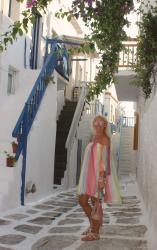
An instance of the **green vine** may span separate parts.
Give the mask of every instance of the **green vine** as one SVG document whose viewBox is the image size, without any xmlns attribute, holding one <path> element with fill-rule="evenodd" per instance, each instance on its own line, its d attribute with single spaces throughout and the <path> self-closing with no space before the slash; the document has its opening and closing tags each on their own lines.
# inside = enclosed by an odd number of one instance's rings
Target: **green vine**
<svg viewBox="0 0 157 250">
<path fill-rule="evenodd" d="M 40 0 L 36 1 L 34 0 L 34 4 L 30 5 L 30 7 L 27 7 L 21 14 L 23 17 L 21 21 L 16 21 L 11 25 L 9 26 L 8 30 L 1 35 L 0 36 L 0 52 L 1 52 L 7 49 L 8 43 L 13 44 L 14 40 L 18 40 L 16 39 L 20 36 L 22 36 L 26 33 L 28 33 L 28 28 L 30 24 L 34 24 L 35 22 L 36 15 L 42 12 L 46 13 L 48 4 L 53 0 Z M 22 3 L 26 0 L 16 0 L 17 2 Z M 30 2 L 32 1 L 33 3 L 33 0 L 30 0 Z"/>
<path fill-rule="evenodd" d="M 136 79 L 134 82 L 134 84 L 142 88 L 144 95 L 146 99 L 149 98 L 152 91 L 153 86 L 155 82 L 155 77 L 156 71 L 155 66 L 157 62 L 157 5 L 154 7 L 150 5 L 146 4 L 148 5 L 146 7 L 150 10 L 146 13 L 144 13 L 141 6 L 140 12 L 142 12 L 142 17 L 140 22 L 138 23 L 140 34 L 138 38 L 137 52 L 137 56 L 138 60 L 137 65 L 135 65 Z"/>
<path fill-rule="evenodd" d="M 86 26 L 90 29 L 91 33 L 86 39 L 95 43 L 101 58 L 98 68 L 99 69 L 98 74 L 95 79 L 95 83 L 89 84 L 88 100 L 93 99 L 95 95 L 98 95 L 105 89 L 114 81 L 114 75 L 118 70 L 119 54 L 123 47 L 122 42 L 127 40 L 127 36 L 124 30 L 124 26 L 129 26 L 129 23 L 127 19 L 127 15 L 133 8 L 133 0 L 117 0 L 119 1 L 111 0 L 112 1 L 104 0 L 74 0 L 72 4 L 72 8 L 69 12 L 65 12 L 61 9 L 59 13 L 56 14 L 57 16 L 62 18 L 66 16 L 69 21 L 73 16 L 77 18 L 81 17 L 83 20 Z"/>
<path fill-rule="evenodd" d="M 98 73 L 95 79 L 95 84 L 89 84 L 89 89 L 88 100 L 92 99 L 114 81 L 114 75 L 118 70 L 119 54 L 123 47 L 122 41 L 127 40 L 127 36 L 123 28 L 130 25 L 127 19 L 127 16 L 133 8 L 133 0 L 117 0 L 119 1 L 111 0 L 73 0 L 71 8 L 69 12 L 64 12 L 64 10 L 61 10 L 55 15 L 61 18 L 66 16 L 69 22 L 73 17 L 77 18 L 81 17 L 83 20 L 86 26 L 90 29 L 91 33 L 87 38 L 87 44 L 82 46 L 78 50 L 86 52 L 94 51 L 94 44 L 95 44 L 101 59 L 98 68 Z M 54 0 L 31 0 L 28 2 L 32 2 L 31 8 L 27 8 L 26 10 L 22 12 L 23 18 L 21 22 L 19 21 L 10 26 L 9 31 L 2 35 L 0 39 L 0 50 L 4 51 L 3 50 L 7 48 L 8 43 L 12 43 L 19 35 L 23 35 L 23 32 L 28 32 L 29 23 L 34 23 L 36 14 L 42 11 L 46 12 L 47 7 L 49 3 Z M 25 0 L 16 0 L 19 2 L 23 2 Z"/>
</svg>

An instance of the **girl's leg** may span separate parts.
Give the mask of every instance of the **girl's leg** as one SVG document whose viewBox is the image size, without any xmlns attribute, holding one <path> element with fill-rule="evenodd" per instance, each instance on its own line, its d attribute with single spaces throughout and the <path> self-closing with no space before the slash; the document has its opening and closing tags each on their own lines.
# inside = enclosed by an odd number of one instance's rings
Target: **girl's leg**
<svg viewBox="0 0 157 250">
<path fill-rule="evenodd" d="M 102 221 L 95 220 L 91 219 L 91 223 L 92 221 L 91 226 L 92 224 L 91 231 L 92 233 L 99 234 L 100 228 L 102 225 Z M 99 200 L 97 199 L 99 198 L 91 197 L 91 200 L 94 207 L 95 202 Z"/>
<path fill-rule="evenodd" d="M 91 219 L 91 230 L 86 236 L 81 239 L 84 241 L 88 241 L 99 240 L 100 238 L 99 234 L 100 228 L 102 224 L 102 220 L 100 217 L 100 220 L 96 220 L 92 219 L 92 216 Z M 92 197 L 91 196 L 91 201 L 93 205 L 94 206 L 97 201 L 98 203 L 98 198 Z"/>
<path fill-rule="evenodd" d="M 91 213 L 92 209 L 88 202 L 89 200 L 89 196 L 85 194 L 81 195 L 78 196 L 78 201 L 80 205 L 84 211 L 88 218 L 90 223 L 91 223 Z"/>
</svg>

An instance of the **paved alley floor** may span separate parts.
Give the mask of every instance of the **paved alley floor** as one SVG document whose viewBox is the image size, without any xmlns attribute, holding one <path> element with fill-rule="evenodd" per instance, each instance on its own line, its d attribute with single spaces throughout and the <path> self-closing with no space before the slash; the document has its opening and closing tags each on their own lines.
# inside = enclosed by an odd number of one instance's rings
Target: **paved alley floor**
<svg viewBox="0 0 157 250">
<path fill-rule="evenodd" d="M 144 221 L 145 215 L 144 217 L 141 201 L 138 194 L 135 180 L 127 178 L 121 185 L 123 194 L 122 203 L 121 205 L 104 205 L 104 222 L 101 234 L 101 238 L 99 241 L 87 242 L 81 242 L 81 233 L 88 227 L 88 222 L 81 208 L 77 203 L 75 190 L 66 191 L 58 191 L 50 198 L 35 205 L 17 209 L 6 213 L 0 214 L 0 250 L 76 250 L 149 250 L 147 243 L 147 235 L 148 231 Z"/>
</svg>

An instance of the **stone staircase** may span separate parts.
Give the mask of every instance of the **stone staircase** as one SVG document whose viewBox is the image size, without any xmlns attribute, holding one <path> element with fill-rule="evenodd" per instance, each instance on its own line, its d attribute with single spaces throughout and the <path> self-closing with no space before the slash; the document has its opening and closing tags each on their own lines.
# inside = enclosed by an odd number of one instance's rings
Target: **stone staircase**
<svg viewBox="0 0 157 250">
<path fill-rule="evenodd" d="M 121 134 L 120 152 L 119 164 L 118 175 L 121 176 L 125 176 L 131 174 L 135 174 L 136 169 L 135 166 L 135 152 L 133 149 L 133 138 L 134 128 L 132 127 L 122 127 Z"/>
<path fill-rule="evenodd" d="M 67 156 L 67 150 L 65 147 L 66 140 L 69 132 L 72 121 L 75 111 L 77 103 L 76 101 L 66 101 L 62 111 L 61 111 L 58 122 L 57 123 L 56 144 L 55 153 L 55 158 L 54 177 L 54 184 L 58 184 L 59 185 L 61 184 L 61 180 L 64 176 L 64 171 L 66 170 Z"/>
</svg>

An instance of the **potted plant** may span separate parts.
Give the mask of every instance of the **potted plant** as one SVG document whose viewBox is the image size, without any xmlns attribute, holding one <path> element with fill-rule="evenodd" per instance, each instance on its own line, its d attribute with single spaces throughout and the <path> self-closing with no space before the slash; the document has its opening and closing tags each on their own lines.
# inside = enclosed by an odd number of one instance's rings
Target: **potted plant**
<svg viewBox="0 0 157 250">
<path fill-rule="evenodd" d="M 15 166 L 16 160 L 15 156 L 9 154 L 8 152 L 4 151 L 4 152 L 6 155 L 7 156 L 6 161 L 6 166 L 9 167 L 14 167 Z"/>
<path fill-rule="evenodd" d="M 14 140 L 12 143 L 12 149 L 14 154 L 16 154 L 18 146 L 18 145 Z"/>
<path fill-rule="evenodd" d="M 50 75 L 46 75 L 44 78 L 44 80 L 45 86 L 46 86 L 51 83 L 55 84 L 53 83 L 56 83 L 54 81 L 54 77 Z"/>
</svg>

